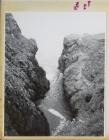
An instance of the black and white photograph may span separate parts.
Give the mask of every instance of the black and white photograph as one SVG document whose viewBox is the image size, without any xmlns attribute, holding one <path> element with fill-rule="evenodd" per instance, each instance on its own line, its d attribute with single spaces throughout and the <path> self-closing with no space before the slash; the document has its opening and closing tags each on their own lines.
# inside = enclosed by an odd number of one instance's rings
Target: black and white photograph
<svg viewBox="0 0 109 140">
<path fill-rule="evenodd" d="M 105 93 L 104 86 L 105 63 L 106 33 L 106 16 L 104 12 L 32 12 L 25 12 L 6 12 L 5 15 L 5 88 L 4 99 L 5 105 L 4 118 L 4 135 L 7 136 L 104 136 L 104 115 L 105 117 L 104 106 L 105 101 L 104 98 Z"/>
</svg>

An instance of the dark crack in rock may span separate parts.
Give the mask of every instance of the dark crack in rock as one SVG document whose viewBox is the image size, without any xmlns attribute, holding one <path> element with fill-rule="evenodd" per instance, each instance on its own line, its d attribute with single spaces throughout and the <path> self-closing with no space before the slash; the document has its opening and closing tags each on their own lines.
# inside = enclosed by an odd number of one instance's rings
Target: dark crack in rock
<svg viewBox="0 0 109 140">
<path fill-rule="evenodd" d="M 76 35 L 70 35 L 64 38 L 64 48 L 61 56 L 59 60 L 59 68 L 64 75 L 63 82 L 64 94 L 71 108 L 72 114 L 76 121 L 72 123 L 69 133 L 69 135 L 89 136 L 100 136 L 104 134 L 104 81 L 104 61 L 105 35 L 103 34 L 99 34 L 95 35 L 86 35 L 82 36 Z"/>
<path fill-rule="evenodd" d="M 36 105 L 38 100 L 44 98 L 46 93 L 49 89 L 49 82 L 46 78 L 46 74 L 44 70 L 39 66 L 37 61 L 35 58 L 36 53 L 38 49 L 37 46 L 36 42 L 32 39 L 28 39 L 23 36 L 20 29 L 17 24 L 12 15 L 7 13 L 5 21 L 6 21 L 5 30 L 6 34 L 5 35 L 5 84 L 5 111 L 7 115 L 5 115 L 5 123 L 6 121 L 5 130 L 5 135 L 9 135 L 32 136 L 36 135 L 37 136 L 50 135 L 49 129 L 49 125 L 43 113 L 43 112 L 40 111 Z M 9 131 L 9 129 L 11 130 L 13 131 Z"/>
</svg>

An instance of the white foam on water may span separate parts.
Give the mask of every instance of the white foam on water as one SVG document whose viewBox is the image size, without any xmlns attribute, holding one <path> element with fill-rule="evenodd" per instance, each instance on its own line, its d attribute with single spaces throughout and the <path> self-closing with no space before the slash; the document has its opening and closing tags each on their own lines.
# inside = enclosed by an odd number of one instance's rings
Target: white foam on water
<svg viewBox="0 0 109 140">
<path fill-rule="evenodd" d="M 57 111 L 53 109 L 48 109 L 49 112 L 62 119 L 64 119 L 66 118 Z"/>
</svg>

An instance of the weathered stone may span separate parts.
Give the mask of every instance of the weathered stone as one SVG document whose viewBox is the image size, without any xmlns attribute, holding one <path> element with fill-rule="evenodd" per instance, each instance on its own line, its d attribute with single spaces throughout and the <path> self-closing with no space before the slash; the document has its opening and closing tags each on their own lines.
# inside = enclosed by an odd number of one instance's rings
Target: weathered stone
<svg viewBox="0 0 109 140">
<path fill-rule="evenodd" d="M 37 103 L 38 99 L 40 99 L 44 98 L 45 94 L 49 89 L 49 82 L 46 78 L 46 74 L 44 70 L 39 66 L 37 61 L 35 58 L 36 53 L 38 49 L 36 43 L 33 39 L 26 39 L 21 33 L 21 31 L 16 22 L 11 14 L 6 14 L 6 18 L 5 23 L 6 23 L 5 30 L 6 34 L 5 35 L 5 83 L 5 111 L 10 121 L 11 122 L 7 121 L 7 116 L 5 116 L 5 122 L 9 123 L 11 127 L 15 130 L 18 135 L 49 135 L 49 126 L 47 121 L 44 115 L 38 108 L 35 103 Z M 5 127 L 6 134 L 9 135 L 16 135 L 14 131 L 10 131 L 14 133 L 8 133 L 9 128 Z"/>
<path fill-rule="evenodd" d="M 71 135 L 103 135 L 104 123 L 104 112 L 103 114 L 104 106 L 104 50 L 105 46 L 104 42 L 105 42 L 104 38 L 104 34 L 99 34 L 95 35 L 83 35 L 85 36 L 73 35 L 67 36 L 64 40 L 64 48 L 61 56 L 59 60 L 59 69 L 63 72 L 64 76 L 63 82 L 64 94 L 67 99 L 68 103 L 70 104 L 73 116 L 77 119 L 75 123 L 72 123 L 72 126 Z"/>
</svg>

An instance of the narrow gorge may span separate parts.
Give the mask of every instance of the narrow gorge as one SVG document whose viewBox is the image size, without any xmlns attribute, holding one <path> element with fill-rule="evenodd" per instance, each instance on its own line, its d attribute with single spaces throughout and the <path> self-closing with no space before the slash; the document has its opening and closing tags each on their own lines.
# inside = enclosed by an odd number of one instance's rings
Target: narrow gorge
<svg viewBox="0 0 109 140">
<path fill-rule="evenodd" d="M 22 33 L 18 25 L 12 15 L 7 13 L 5 19 L 5 135 L 8 136 L 104 136 L 104 56 L 105 36 L 104 34 L 88 35 L 89 34 L 81 35 L 71 34 L 65 37 L 63 43 L 63 50 L 58 62 L 58 66 L 54 77 L 50 82 L 46 77 L 46 73 L 44 69 L 39 64 L 35 56 L 37 56 L 38 47 L 34 39 L 28 39 L 22 35 Z"/>
</svg>

